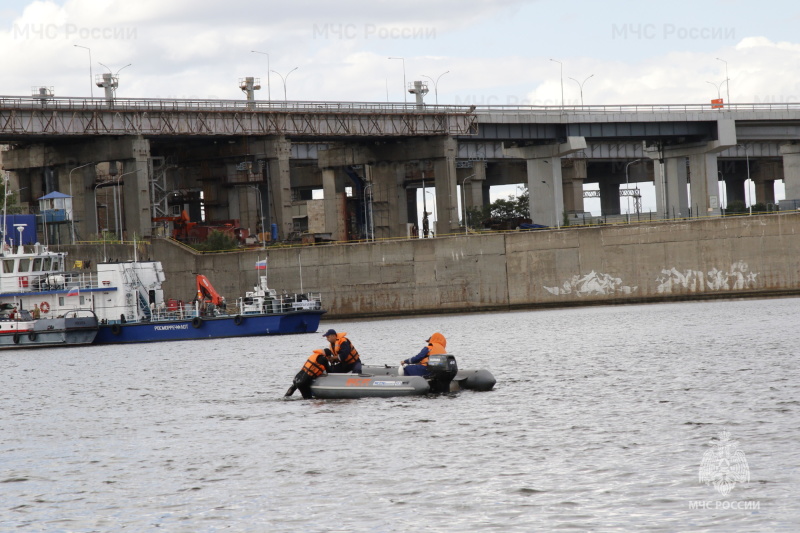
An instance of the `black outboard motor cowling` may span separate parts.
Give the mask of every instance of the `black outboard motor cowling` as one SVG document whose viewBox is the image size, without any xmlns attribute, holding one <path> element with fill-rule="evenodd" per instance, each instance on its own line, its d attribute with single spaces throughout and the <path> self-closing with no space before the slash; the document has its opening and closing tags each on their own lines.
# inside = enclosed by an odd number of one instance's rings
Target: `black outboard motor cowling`
<svg viewBox="0 0 800 533">
<path fill-rule="evenodd" d="M 458 371 L 456 359 L 453 355 L 444 354 L 442 355 L 430 355 L 428 359 L 428 379 L 431 393 L 438 393 L 449 392 L 451 382 L 455 377 Z"/>
</svg>

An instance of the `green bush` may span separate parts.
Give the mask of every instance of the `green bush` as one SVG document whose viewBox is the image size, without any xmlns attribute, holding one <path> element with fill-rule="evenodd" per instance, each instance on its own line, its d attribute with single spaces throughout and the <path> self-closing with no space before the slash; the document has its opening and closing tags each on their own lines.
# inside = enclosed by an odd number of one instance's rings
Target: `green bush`
<svg viewBox="0 0 800 533">
<path fill-rule="evenodd" d="M 237 240 L 229 234 L 215 230 L 211 232 L 205 242 L 192 245 L 192 247 L 199 251 L 203 251 L 207 252 L 233 250 L 238 248 L 239 244 Z"/>
</svg>

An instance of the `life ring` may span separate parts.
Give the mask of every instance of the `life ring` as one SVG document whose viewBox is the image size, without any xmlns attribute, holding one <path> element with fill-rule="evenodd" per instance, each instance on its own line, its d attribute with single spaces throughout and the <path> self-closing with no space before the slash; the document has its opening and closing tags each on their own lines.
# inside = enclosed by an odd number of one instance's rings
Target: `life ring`
<svg viewBox="0 0 800 533">
<path fill-rule="evenodd" d="M 242 324 L 243 321 L 243 317 L 240 315 L 236 315 L 233 320 L 234 324 L 238 326 Z"/>
<path fill-rule="evenodd" d="M 15 344 L 19 344 L 20 338 L 20 337 L 19 333 L 14 333 L 13 338 L 13 343 Z"/>
<path fill-rule="evenodd" d="M 50 306 L 48 302 L 42 302 L 40 305 L 40 309 L 42 313 L 48 313 L 50 309 Z"/>
<path fill-rule="evenodd" d="M 193 327 L 196 328 L 200 328 L 202 324 L 203 320 L 199 317 L 194 317 L 191 322 Z"/>
<path fill-rule="evenodd" d="M 37 336 L 36 332 L 31 331 L 31 332 L 28 333 L 28 339 L 33 342 L 34 341 L 36 340 Z"/>
<path fill-rule="evenodd" d="M 111 326 L 111 330 L 112 334 L 117 335 L 119 335 L 121 332 L 121 326 L 118 324 L 114 324 Z"/>
</svg>

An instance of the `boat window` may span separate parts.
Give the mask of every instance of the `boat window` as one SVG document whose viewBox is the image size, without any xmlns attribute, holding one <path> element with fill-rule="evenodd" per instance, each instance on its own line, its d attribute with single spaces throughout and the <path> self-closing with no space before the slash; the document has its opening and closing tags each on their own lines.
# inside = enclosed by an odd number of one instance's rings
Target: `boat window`
<svg viewBox="0 0 800 533">
<path fill-rule="evenodd" d="M 50 271 L 52 259 L 50 258 L 44 258 L 43 261 L 43 266 L 42 270 L 45 271 Z"/>
<path fill-rule="evenodd" d="M 25 273 L 30 271 L 30 264 L 31 262 L 29 258 L 21 258 L 19 261 L 19 272 L 21 272 Z"/>
<path fill-rule="evenodd" d="M 33 271 L 37 272 L 42 270 L 42 258 L 35 258 L 33 264 Z"/>
<path fill-rule="evenodd" d="M 3 260 L 3 272 L 6 273 L 13 273 L 14 271 L 14 265 L 15 261 L 12 259 L 5 259 L 7 260 Z"/>
<path fill-rule="evenodd" d="M 60 259 L 61 258 L 53 258 L 52 267 L 51 271 L 58 271 L 63 270 L 61 266 Z"/>
<path fill-rule="evenodd" d="M 65 305 L 65 298 L 62 296 L 60 296 L 58 297 L 59 301 L 59 306 L 62 307 Z"/>
</svg>

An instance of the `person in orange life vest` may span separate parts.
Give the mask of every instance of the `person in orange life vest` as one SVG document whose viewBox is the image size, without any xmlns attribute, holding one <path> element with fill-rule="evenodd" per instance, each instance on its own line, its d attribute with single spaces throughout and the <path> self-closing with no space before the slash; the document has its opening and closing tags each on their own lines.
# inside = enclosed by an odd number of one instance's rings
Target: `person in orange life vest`
<svg viewBox="0 0 800 533">
<path fill-rule="evenodd" d="M 426 342 L 428 343 L 417 355 L 411 358 L 401 361 L 401 365 L 405 365 L 403 368 L 403 373 L 410 376 L 415 375 L 422 376 L 426 376 L 428 372 L 427 366 L 429 355 L 446 354 L 446 339 L 442 334 L 437 332 L 432 335 Z"/>
<path fill-rule="evenodd" d="M 287 391 L 285 397 L 291 396 L 295 390 L 299 389 L 304 399 L 308 399 L 312 398 L 311 383 L 318 377 L 329 371 L 330 366 L 329 356 L 325 354 L 330 350 L 314 350 L 313 354 L 309 357 L 302 368 L 294 378 L 293 383 Z"/>
<path fill-rule="evenodd" d="M 330 344 L 330 348 L 333 354 L 332 365 L 330 373 L 344 373 L 351 372 L 360 374 L 362 370 L 362 365 L 359 354 L 351 342 L 346 336 L 346 333 L 337 333 L 334 329 L 329 329 L 324 335 Z"/>
</svg>

